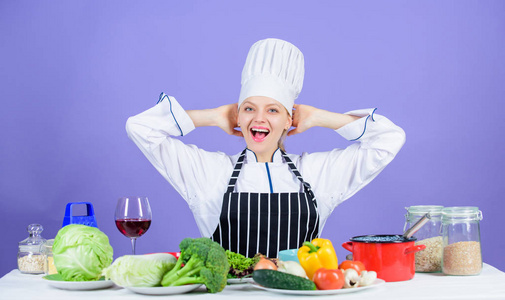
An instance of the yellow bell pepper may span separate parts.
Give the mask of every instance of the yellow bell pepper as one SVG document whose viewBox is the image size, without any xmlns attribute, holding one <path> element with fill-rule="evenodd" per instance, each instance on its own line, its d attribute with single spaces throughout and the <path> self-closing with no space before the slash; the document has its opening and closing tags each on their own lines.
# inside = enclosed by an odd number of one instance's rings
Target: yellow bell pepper
<svg viewBox="0 0 505 300">
<path fill-rule="evenodd" d="M 303 243 L 302 247 L 300 247 L 297 253 L 298 258 L 301 265 L 304 269 L 307 274 L 308 278 L 312 280 L 313 275 L 319 268 L 334 269 L 338 269 L 338 261 L 336 253 L 332 244 L 330 240 L 326 239 L 317 238 L 312 240 L 312 242 L 307 241 Z"/>
</svg>

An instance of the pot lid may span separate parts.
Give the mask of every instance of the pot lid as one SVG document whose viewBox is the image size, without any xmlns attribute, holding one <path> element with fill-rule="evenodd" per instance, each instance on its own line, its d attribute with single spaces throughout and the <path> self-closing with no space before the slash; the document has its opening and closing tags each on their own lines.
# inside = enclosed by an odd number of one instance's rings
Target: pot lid
<svg viewBox="0 0 505 300">
<path fill-rule="evenodd" d="M 351 238 L 350 241 L 354 242 L 371 243 L 399 243 L 412 242 L 418 240 L 414 237 L 409 238 L 405 238 L 401 235 L 364 235 L 362 236 L 356 236 Z"/>
</svg>

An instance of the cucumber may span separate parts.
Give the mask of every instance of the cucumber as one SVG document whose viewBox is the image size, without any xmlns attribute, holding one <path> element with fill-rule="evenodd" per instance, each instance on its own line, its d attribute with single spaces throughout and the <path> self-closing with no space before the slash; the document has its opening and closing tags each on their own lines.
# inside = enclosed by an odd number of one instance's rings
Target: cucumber
<svg viewBox="0 0 505 300">
<path fill-rule="evenodd" d="M 264 269 L 260 269 L 253 272 L 253 278 L 255 282 L 265 287 L 270 288 L 278 289 L 295 290 L 317 290 L 315 283 L 308 279 L 298 276 L 274 270 Z"/>
</svg>

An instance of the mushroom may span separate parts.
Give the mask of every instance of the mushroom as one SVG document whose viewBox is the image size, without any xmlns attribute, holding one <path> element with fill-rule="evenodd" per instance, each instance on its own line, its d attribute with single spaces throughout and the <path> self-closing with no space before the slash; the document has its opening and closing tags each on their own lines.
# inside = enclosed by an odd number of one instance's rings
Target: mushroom
<svg viewBox="0 0 505 300">
<path fill-rule="evenodd" d="M 351 268 L 344 270 L 344 288 L 355 288 L 359 286 L 360 280 L 360 276 L 356 270 L 352 268 Z"/>
<path fill-rule="evenodd" d="M 377 277 L 377 273 L 374 271 L 362 271 L 361 273 L 361 277 L 359 281 L 359 285 L 362 286 L 372 285 Z"/>
</svg>

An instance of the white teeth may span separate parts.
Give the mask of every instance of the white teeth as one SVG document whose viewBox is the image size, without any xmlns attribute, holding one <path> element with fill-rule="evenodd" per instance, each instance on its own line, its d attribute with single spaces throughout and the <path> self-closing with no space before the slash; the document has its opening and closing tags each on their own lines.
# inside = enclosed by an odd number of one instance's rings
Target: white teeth
<svg viewBox="0 0 505 300">
<path fill-rule="evenodd" d="M 268 133 L 270 131 L 266 129 L 253 128 L 250 130 L 258 132 L 264 132 Z"/>
</svg>

